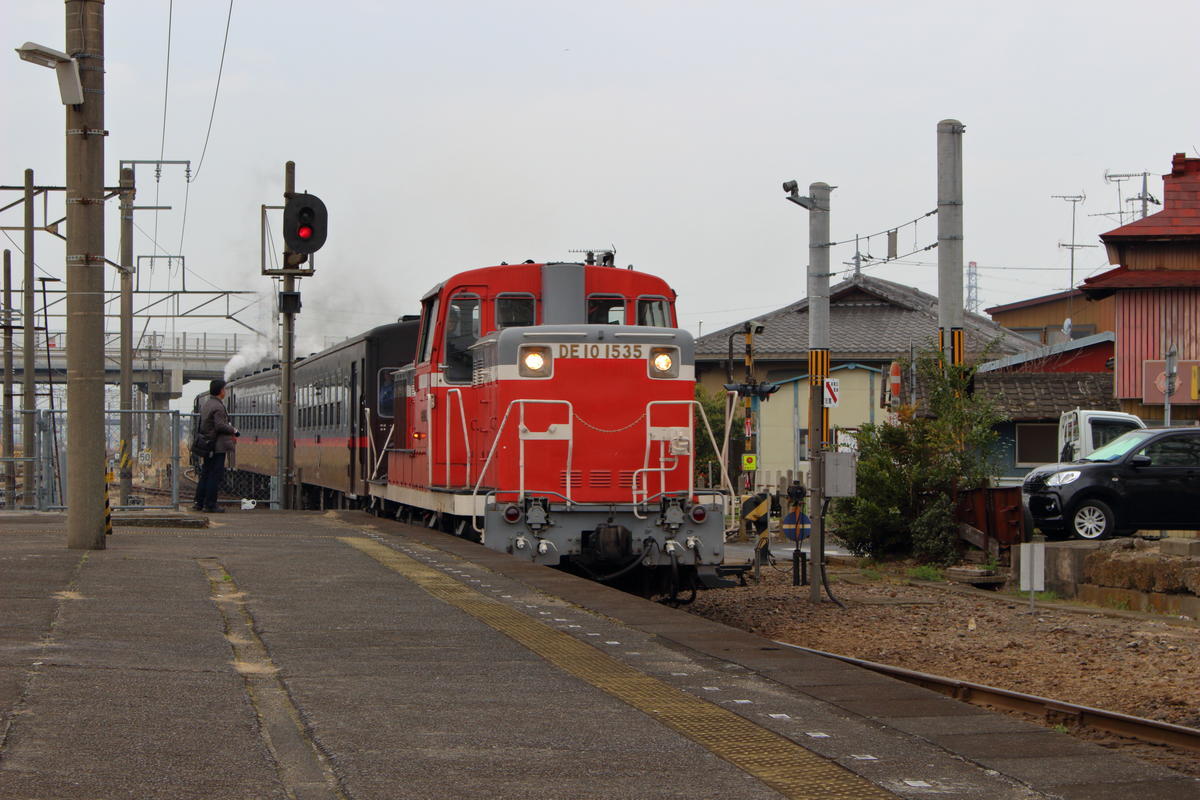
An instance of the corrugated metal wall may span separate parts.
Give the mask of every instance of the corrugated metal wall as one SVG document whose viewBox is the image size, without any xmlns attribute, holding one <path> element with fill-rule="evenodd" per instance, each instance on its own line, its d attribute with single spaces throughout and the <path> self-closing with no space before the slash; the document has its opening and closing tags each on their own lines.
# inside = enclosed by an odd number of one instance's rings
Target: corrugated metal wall
<svg viewBox="0 0 1200 800">
<path fill-rule="evenodd" d="M 1124 290 L 1117 293 L 1117 369 L 1116 392 L 1118 398 L 1142 398 L 1142 361 L 1164 358 L 1166 350 L 1172 343 L 1177 346 L 1179 360 L 1200 360 L 1200 289 L 1156 289 L 1151 290 Z"/>
</svg>

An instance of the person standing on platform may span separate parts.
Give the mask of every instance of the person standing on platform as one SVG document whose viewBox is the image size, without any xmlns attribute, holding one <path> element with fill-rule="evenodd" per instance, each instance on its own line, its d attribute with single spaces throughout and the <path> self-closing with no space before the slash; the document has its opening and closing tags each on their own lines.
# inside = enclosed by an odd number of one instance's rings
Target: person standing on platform
<svg viewBox="0 0 1200 800">
<path fill-rule="evenodd" d="M 226 381 L 214 378 L 210 383 L 210 391 L 200 410 L 199 432 L 214 442 L 212 452 L 204 458 L 197 487 L 193 510 L 222 514 L 225 510 L 219 506 L 217 500 L 219 488 L 223 481 L 227 459 L 232 460 L 236 445 L 236 438 L 241 434 L 229 421 L 224 402 Z"/>
</svg>

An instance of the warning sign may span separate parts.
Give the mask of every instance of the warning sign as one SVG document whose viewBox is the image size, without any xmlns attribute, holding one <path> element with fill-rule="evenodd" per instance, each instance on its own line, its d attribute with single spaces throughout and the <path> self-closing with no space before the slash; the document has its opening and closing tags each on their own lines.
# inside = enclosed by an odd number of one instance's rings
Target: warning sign
<svg viewBox="0 0 1200 800">
<path fill-rule="evenodd" d="M 743 471 L 757 471 L 757 455 L 754 453 L 742 453 L 742 467 Z"/>
<path fill-rule="evenodd" d="M 823 406 L 831 408 L 839 406 L 840 398 L 840 379 L 828 378 L 824 380 L 823 402 Z"/>
</svg>

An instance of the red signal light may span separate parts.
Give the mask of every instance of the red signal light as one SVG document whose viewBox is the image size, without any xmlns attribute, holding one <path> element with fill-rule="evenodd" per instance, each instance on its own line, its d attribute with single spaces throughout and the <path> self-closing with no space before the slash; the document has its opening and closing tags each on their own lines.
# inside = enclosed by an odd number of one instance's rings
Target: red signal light
<svg viewBox="0 0 1200 800">
<path fill-rule="evenodd" d="M 297 236 L 303 240 L 308 240 L 312 238 L 314 232 L 312 227 L 308 225 L 300 225 L 297 230 Z"/>
</svg>

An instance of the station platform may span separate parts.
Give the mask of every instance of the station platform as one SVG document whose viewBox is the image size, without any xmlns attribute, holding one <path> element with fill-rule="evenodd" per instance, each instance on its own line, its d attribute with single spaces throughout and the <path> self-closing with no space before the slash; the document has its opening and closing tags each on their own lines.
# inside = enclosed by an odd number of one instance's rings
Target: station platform
<svg viewBox="0 0 1200 800">
<path fill-rule="evenodd" d="M 68 550 L 62 515 L 0 515 L 0 800 L 285 798 L 365 800 L 401 798 L 815 798 L 1160 799 L 1200 798 L 1199 781 L 846 664 L 799 652 L 762 638 L 439 533 L 355 512 L 279 512 L 258 510 L 214 515 L 208 528 L 117 526 L 104 551 Z"/>
</svg>

